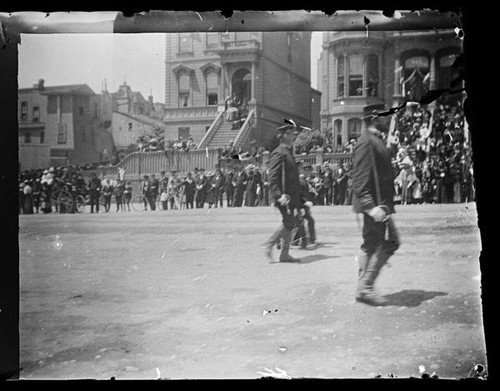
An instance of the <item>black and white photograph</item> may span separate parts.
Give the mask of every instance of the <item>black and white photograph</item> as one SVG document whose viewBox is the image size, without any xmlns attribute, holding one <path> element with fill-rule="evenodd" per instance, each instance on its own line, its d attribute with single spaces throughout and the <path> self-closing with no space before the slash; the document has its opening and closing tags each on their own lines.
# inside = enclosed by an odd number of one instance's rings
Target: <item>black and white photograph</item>
<svg viewBox="0 0 500 391">
<path fill-rule="evenodd" d="M 1 366 L 10 379 L 34 380 L 113 379 L 121 380 L 220 379 L 489 379 L 482 299 L 481 232 L 478 223 L 478 191 L 466 67 L 466 34 L 460 13 L 423 10 L 418 12 L 402 9 L 398 11 L 338 11 L 329 16 L 319 11 L 235 12 L 227 19 L 216 12 L 156 11 L 128 17 L 119 11 L 0 13 L 1 69 L 14 69 L 17 99 L 12 99 L 17 129 L 2 125 L 17 142 L 16 185 L 18 210 L 1 202 L 17 219 L 18 257 L 17 280 L 18 345 L 18 367 Z M 13 315 L 2 303 L 0 317 Z"/>
</svg>

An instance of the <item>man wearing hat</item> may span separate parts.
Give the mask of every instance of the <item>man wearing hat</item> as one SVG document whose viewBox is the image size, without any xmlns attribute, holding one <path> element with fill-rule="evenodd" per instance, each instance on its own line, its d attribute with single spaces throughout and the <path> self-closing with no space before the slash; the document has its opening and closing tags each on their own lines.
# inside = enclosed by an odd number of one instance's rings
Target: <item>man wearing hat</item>
<svg viewBox="0 0 500 391">
<path fill-rule="evenodd" d="M 149 176 L 147 175 L 143 175 L 143 178 L 139 185 L 139 191 L 143 198 L 144 210 L 147 211 L 148 202 L 148 198 L 147 197 L 149 193 Z"/>
<path fill-rule="evenodd" d="M 195 186 L 195 182 L 192 176 L 191 172 L 188 172 L 185 179 L 184 177 L 183 185 L 185 198 L 186 205 L 186 209 L 192 209 L 194 208 L 193 201 L 194 203 Z"/>
<path fill-rule="evenodd" d="M 209 171 L 206 176 L 205 190 L 206 192 L 205 202 L 208 203 L 208 209 L 212 208 L 213 204 L 216 203 L 215 185 L 214 180 L 214 173 L 211 171 Z"/>
<path fill-rule="evenodd" d="M 276 201 L 275 205 L 279 210 L 282 216 L 282 224 L 278 230 L 271 236 L 265 244 L 267 256 L 272 259 L 272 249 L 282 238 L 281 253 L 279 259 L 280 262 L 300 262 L 300 259 L 295 258 L 290 255 L 289 251 L 292 239 L 293 230 L 298 228 L 298 220 L 297 216 L 300 205 L 299 182 L 298 169 L 292 151 L 292 146 L 295 138 L 298 132 L 295 124 L 285 121 L 287 124 L 278 128 L 277 138 L 280 144 L 271 152 L 269 159 L 269 173 L 270 191 Z"/>
<path fill-rule="evenodd" d="M 88 186 L 90 202 L 90 213 L 94 213 L 94 207 L 95 209 L 95 213 L 99 213 L 99 200 L 101 192 L 102 185 L 101 182 L 97 176 L 95 172 L 92 172 L 90 181 L 89 182 Z"/>
<path fill-rule="evenodd" d="M 195 177 L 196 189 L 195 200 L 196 204 L 196 208 L 203 208 L 206 201 L 206 194 L 207 190 L 206 186 L 207 182 L 207 178 L 204 172 L 204 168 L 199 168 L 199 175 L 197 179 L 197 181 Z"/>
<path fill-rule="evenodd" d="M 352 181 L 353 197 L 353 212 L 363 214 L 363 220 L 361 253 L 357 258 L 359 264 L 358 277 L 358 284 L 355 297 L 357 301 L 376 306 L 384 305 L 388 302 L 374 291 L 374 283 L 382 268 L 387 262 L 389 258 L 399 247 L 399 238 L 391 214 L 395 213 L 394 204 L 394 174 L 391 162 L 390 151 L 382 141 L 383 135 L 376 123 L 372 123 L 359 139 L 355 147 L 353 155 Z"/>
</svg>

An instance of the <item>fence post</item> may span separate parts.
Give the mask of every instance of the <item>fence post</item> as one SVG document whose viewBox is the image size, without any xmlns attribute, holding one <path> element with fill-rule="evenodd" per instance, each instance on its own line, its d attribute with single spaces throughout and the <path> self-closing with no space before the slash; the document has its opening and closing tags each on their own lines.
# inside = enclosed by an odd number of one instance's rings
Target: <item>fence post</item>
<svg viewBox="0 0 500 391">
<path fill-rule="evenodd" d="M 323 155 L 324 153 L 323 149 L 318 149 L 316 152 L 316 164 L 320 166 L 324 165 L 323 164 Z"/>
</svg>

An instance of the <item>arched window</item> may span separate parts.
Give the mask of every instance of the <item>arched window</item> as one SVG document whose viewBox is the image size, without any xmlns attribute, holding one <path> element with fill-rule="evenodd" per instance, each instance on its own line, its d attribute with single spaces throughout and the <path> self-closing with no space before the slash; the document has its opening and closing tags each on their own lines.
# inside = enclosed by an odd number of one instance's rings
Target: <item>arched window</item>
<svg viewBox="0 0 500 391">
<path fill-rule="evenodd" d="M 184 72 L 179 75 L 178 81 L 179 103 L 179 107 L 187 107 L 191 105 L 190 103 L 191 89 L 191 82 L 189 74 L 185 72 Z"/>
<path fill-rule="evenodd" d="M 419 101 L 429 87 L 430 73 L 430 65 L 429 54 L 426 50 L 415 49 L 404 53 L 403 72 L 403 83 L 402 83 L 404 95 L 406 98 L 414 101 Z"/>
<path fill-rule="evenodd" d="M 363 58 L 361 54 L 350 54 L 348 63 L 349 81 L 349 96 L 363 96 Z"/>
<path fill-rule="evenodd" d="M 374 54 L 369 54 L 367 60 L 367 95 L 375 97 L 378 96 L 379 76 L 379 60 L 378 55 Z"/>
<path fill-rule="evenodd" d="M 342 120 L 338 119 L 337 118 L 334 122 L 334 140 L 335 146 L 341 146 L 342 144 Z"/>
<path fill-rule="evenodd" d="M 349 141 L 352 139 L 356 139 L 356 140 L 360 137 L 361 133 L 362 122 L 361 119 L 356 118 L 352 118 L 347 121 L 348 129 L 348 137 Z"/>
<path fill-rule="evenodd" d="M 217 73 L 213 71 L 207 74 L 206 78 L 206 82 L 207 104 L 210 105 L 217 105 L 218 103 L 219 82 L 219 78 Z"/>
<path fill-rule="evenodd" d="M 345 91 L 345 58 L 342 54 L 337 57 L 337 97 L 339 98 L 344 97 Z"/>
</svg>

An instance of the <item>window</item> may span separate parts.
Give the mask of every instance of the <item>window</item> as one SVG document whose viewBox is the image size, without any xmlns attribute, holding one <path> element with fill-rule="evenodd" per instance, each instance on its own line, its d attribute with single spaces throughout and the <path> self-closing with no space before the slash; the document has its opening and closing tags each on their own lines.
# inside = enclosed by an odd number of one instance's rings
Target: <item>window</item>
<svg viewBox="0 0 500 391">
<path fill-rule="evenodd" d="M 349 76 L 349 96 L 363 96 L 363 60 L 361 54 L 354 54 L 349 56 L 348 66 Z"/>
<path fill-rule="evenodd" d="M 33 109 L 33 121 L 35 122 L 39 122 L 40 118 L 40 108 L 38 106 L 34 106 Z"/>
<path fill-rule="evenodd" d="M 219 48 L 220 44 L 220 34 L 218 33 L 206 33 L 206 48 L 207 50 L 211 49 L 215 49 Z"/>
<path fill-rule="evenodd" d="M 361 129 L 362 123 L 361 119 L 353 118 L 352 118 L 348 120 L 348 137 L 349 141 L 352 139 L 358 139 L 361 134 Z"/>
<path fill-rule="evenodd" d="M 47 113 L 50 114 L 56 114 L 58 109 L 58 97 L 54 95 L 50 95 L 48 96 L 47 107 Z"/>
<path fill-rule="evenodd" d="M 180 33 L 179 36 L 179 52 L 192 52 L 193 50 L 193 44 L 192 33 Z"/>
<path fill-rule="evenodd" d="M 28 103 L 26 101 L 22 101 L 24 102 L 21 102 L 21 119 L 23 120 L 27 120 L 28 118 Z"/>
<path fill-rule="evenodd" d="M 345 59 L 343 55 L 339 55 L 337 59 L 337 97 L 344 97 L 344 91 L 345 63 Z"/>
<path fill-rule="evenodd" d="M 207 74 L 206 80 L 207 102 L 208 105 L 217 105 L 218 103 L 218 95 L 219 85 L 218 76 L 216 72 L 211 72 Z"/>
<path fill-rule="evenodd" d="M 342 120 L 338 119 L 334 121 L 334 129 L 335 145 L 337 146 L 342 145 Z"/>
<path fill-rule="evenodd" d="M 241 32 L 236 32 L 235 39 L 238 42 L 249 41 L 250 39 L 250 32 L 246 32 L 245 31 Z"/>
<path fill-rule="evenodd" d="M 379 72 L 378 56 L 375 54 L 371 54 L 368 56 L 367 73 L 367 95 L 372 97 L 378 96 Z"/>
<path fill-rule="evenodd" d="M 189 74 L 185 73 L 180 74 L 178 81 L 179 101 L 179 107 L 186 107 L 190 106 L 190 98 L 191 82 Z"/>
<path fill-rule="evenodd" d="M 61 123 L 58 125 L 57 142 L 59 144 L 66 144 L 66 125 Z"/>
<path fill-rule="evenodd" d="M 457 54 L 452 53 L 450 54 L 446 54 L 439 57 L 438 62 L 438 69 L 437 73 L 438 81 L 438 88 L 451 88 L 451 82 L 458 77 L 458 72 L 456 68 L 451 68 L 457 56 Z"/>
<path fill-rule="evenodd" d="M 25 132 L 24 135 L 24 143 L 31 143 L 31 133 L 29 132 Z"/>
<path fill-rule="evenodd" d="M 97 119 L 99 116 L 99 107 L 97 103 L 94 103 L 93 105 L 94 119 Z"/>
<path fill-rule="evenodd" d="M 79 114 L 80 116 L 84 115 L 84 108 L 81 106 L 79 106 Z"/>
<path fill-rule="evenodd" d="M 87 139 L 86 128 L 84 127 L 83 126 L 81 130 L 82 142 L 85 143 L 86 143 Z"/>
<path fill-rule="evenodd" d="M 44 143 L 44 135 L 45 137 L 44 131 L 41 131 L 40 134 L 39 139 L 41 140 L 39 141 L 41 145 L 42 144 Z"/>
<path fill-rule="evenodd" d="M 180 139 L 187 140 L 190 136 L 190 128 L 188 127 L 179 127 L 178 130 L 178 139 Z"/>
</svg>

